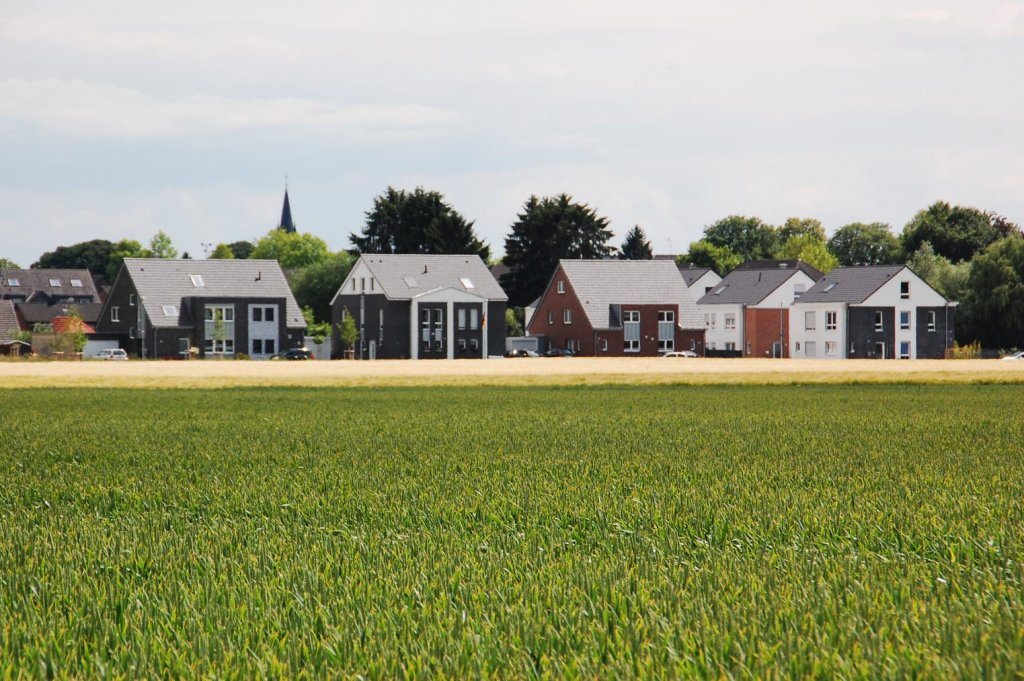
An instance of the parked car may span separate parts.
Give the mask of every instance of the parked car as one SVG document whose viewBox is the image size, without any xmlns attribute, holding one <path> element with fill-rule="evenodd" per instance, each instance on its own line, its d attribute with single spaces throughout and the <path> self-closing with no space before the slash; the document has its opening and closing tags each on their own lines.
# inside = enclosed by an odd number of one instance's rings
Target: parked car
<svg viewBox="0 0 1024 681">
<path fill-rule="evenodd" d="M 271 357 L 270 360 L 310 360 L 315 359 L 313 352 L 307 348 L 303 347 L 301 348 L 292 348 L 281 352 Z"/>
<path fill-rule="evenodd" d="M 506 352 L 504 356 L 509 358 L 528 357 L 538 357 L 539 355 L 535 351 L 524 349 L 517 349 L 513 348 Z"/>
<path fill-rule="evenodd" d="M 1024 361 L 1024 351 L 1020 351 L 1007 355 L 1000 359 L 1007 360 L 1020 360 Z"/>
<path fill-rule="evenodd" d="M 567 349 L 551 348 L 545 354 L 546 357 L 574 357 L 575 355 L 573 351 Z"/>
<path fill-rule="evenodd" d="M 116 348 L 113 349 L 109 348 L 100 350 L 95 356 L 95 359 L 113 361 L 127 361 L 129 358 L 127 353 L 124 349 Z"/>
<path fill-rule="evenodd" d="M 686 350 L 684 351 L 677 351 L 667 352 L 662 355 L 662 357 L 667 358 L 693 358 L 698 357 L 697 353 L 693 351 Z"/>
</svg>

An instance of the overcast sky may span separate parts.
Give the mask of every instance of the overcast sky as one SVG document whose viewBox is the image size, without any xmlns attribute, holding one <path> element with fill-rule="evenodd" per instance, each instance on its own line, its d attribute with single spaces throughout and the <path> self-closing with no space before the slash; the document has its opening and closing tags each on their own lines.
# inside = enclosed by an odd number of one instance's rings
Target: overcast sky
<svg viewBox="0 0 1024 681">
<path fill-rule="evenodd" d="M 939 199 L 997 211 L 1024 224 L 1024 1 L 687 1 L 521 1 L 502 6 L 464 0 L 272 3 L 236 2 L 0 2 L 0 255 L 26 266 L 54 247 L 94 238 L 147 240 L 162 228 L 179 248 L 201 258 L 204 244 L 258 238 L 278 223 L 286 173 L 296 224 L 341 250 L 385 187 L 438 189 L 496 251 L 528 196 L 569 193 L 611 219 L 616 244 L 634 223 L 645 228 L 657 252 L 682 252 L 713 221 L 730 214 L 756 215 L 776 225 L 789 216 L 818 217 L 829 231 L 852 221 L 888 221 L 897 233 L 916 211 Z"/>
</svg>

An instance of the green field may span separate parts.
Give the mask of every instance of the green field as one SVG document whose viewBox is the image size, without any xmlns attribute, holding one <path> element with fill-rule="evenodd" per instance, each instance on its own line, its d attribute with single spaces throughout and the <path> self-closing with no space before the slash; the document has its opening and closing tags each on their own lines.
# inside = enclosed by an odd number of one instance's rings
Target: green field
<svg viewBox="0 0 1024 681">
<path fill-rule="evenodd" d="M 1011 385 L 743 387 L 673 386 L 159 390 L 0 390 L 0 676 L 353 676 L 554 677 L 794 676 L 1006 678 L 1024 670 L 1024 387 Z"/>
</svg>

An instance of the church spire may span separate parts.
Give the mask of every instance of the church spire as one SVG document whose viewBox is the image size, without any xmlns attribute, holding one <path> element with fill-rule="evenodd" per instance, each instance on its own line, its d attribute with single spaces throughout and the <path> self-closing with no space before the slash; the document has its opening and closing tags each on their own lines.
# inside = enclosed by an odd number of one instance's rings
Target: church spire
<svg viewBox="0 0 1024 681">
<path fill-rule="evenodd" d="M 278 228 L 283 230 L 288 233 L 296 233 L 296 228 L 292 219 L 287 184 L 286 184 L 284 199 L 281 220 Z"/>
</svg>

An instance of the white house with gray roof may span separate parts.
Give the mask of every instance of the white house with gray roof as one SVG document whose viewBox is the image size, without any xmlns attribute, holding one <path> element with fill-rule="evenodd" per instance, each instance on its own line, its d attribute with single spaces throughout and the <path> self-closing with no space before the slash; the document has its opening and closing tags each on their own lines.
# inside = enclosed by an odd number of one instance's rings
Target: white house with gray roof
<svg viewBox="0 0 1024 681">
<path fill-rule="evenodd" d="M 791 357 L 798 358 L 841 359 L 846 358 L 892 359 L 944 358 L 947 348 L 952 346 L 956 303 L 950 303 L 905 265 L 837 267 L 827 274 L 794 304 L 790 322 Z"/>
<path fill-rule="evenodd" d="M 704 354 L 704 326 L 692 297 L 675 263 L 667 260 L 578 260 L 562 259 L 529 320 L 529 335 L 545 337 L 547 347 L 571 350 L 577 354 L 592 356 L 654 356 L 673 351 L 691 351 Z"/>
<path fill-rule="evenodd" d="M 121 346 L 134 355 L 144 357 L 182 358 L 191 346 L 198 348 L 201 357 L 234 357 L 244 353 L 253 358 L 268 358 L 281 351 L 302 346 L 306 323 L 278 262 L 274 260 L 210 260 L 126 258 L 100 314 L 96 331 L 117 336 Z"/>
<path fill-rule="evenodd" d="M 779 357 L 787 346 L 784 335 L 788 327 L 790 306 L 821 277 L 821 272 L 801 260 L 769 260 L 744 263 L 732 271 L 708 292 L 698 298 L 697 304 L 707 330 L 707 349 L 713 354 L 726 354 L 730 356 Z"/>
<path fill-rule="evenodd" d="M 356 359 L 460 359 L 483 358 L 504 352 L 506 295 L 480 256 L 470 255 L 364 254 L 358 260 L 332 300 L 333 348 L 343 349 L 337 326 L 348 316 L 354 317 L 359 336 L 353 349 Z"/>
</svg>

